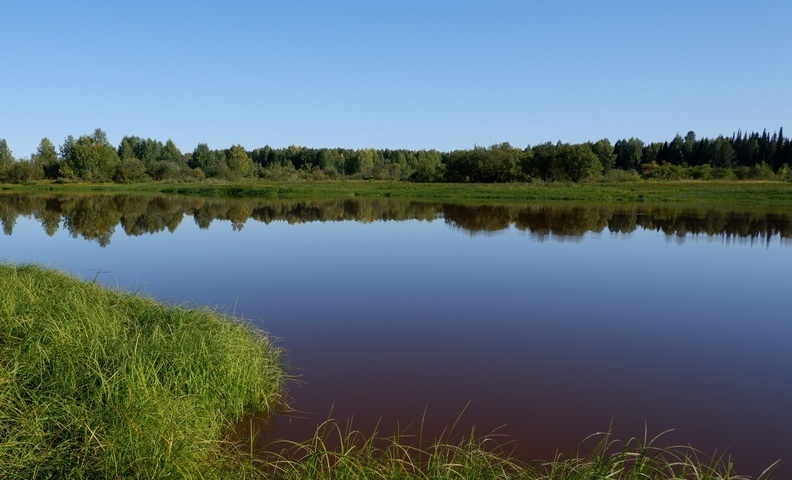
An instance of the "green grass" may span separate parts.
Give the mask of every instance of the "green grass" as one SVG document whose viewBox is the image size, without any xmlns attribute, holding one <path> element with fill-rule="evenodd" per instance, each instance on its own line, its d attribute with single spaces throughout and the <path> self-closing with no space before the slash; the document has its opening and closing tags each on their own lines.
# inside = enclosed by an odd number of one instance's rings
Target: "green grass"
<svg viewBox="0 0 792 480">
<path fill-rule="evenodd" d="M 769 207 L 780 209 L 792 209 L 792 182 L 770 181 L 658 181 L 646 180 L 612 183 L 552 183 L 548 184 L 526 183 L 492 184 L 422 184 L 405 182 L 337 180 L 333 181 L 286 181 L 280 182 L 262 181 L 234 184 L 212 181 L 184 184 L 150 183 L 131 185 L 59 184 L 46 183 L 27 185 L 2 185 L 0 190 L 13 191 L 168 193 L 196 196 L 278 198 L 286 199 L 345 198 L 359 197 L 370 198 L 384 197 L 417 200 L 553 202 L 585 202 L 631 204 L 669 204 L 706 206 Z"/>
<path fill-rule="evenodd" d="M 609 433 L 596 434 L 585 440 L 576 452 L 568 456 L 560 454 L 550 461 L 524 462 L 511 456 L 510 444 L 497 435 L 476 436 L 472 433 L 452 442 L 451 434 L 422 447 L 419 432 L 417 438 L 399 434 L 390 437 L 366 436 L 332 419 L 319 425 L 312 439 L 301 443 L 286 443 L 284 449 L 271 448 L 275 452 L 262 459 L 267 478 L 282 480 L 316 479 L 321 480 L 392 480 L 415 479 L 421 480 L 498 479 L 547 480 L 742 480 L 749 478 L 736 473 L 729 457 L 709 457 L 689 446 L 669 446 L 660 444 L 662 435 L 652 438 L 633 438 L 625 442 L 614 440 Z M 764 480 L 772 478 L 773 465 L 756 478 Z"/>
<path fill-rule="evenodd" d="M 224 439 L 245 412 L 273 410 L 281 399 L 282 373 L 278 363 L 278 352 L 264 336 L 235 321 L 208 311 L 170 308 L 140 296 L 114 291 L 34 266 L 0 266 L 0 478 L 239 478 L 249 471 L 250 462 L 240 461 Z"/>
</svg>

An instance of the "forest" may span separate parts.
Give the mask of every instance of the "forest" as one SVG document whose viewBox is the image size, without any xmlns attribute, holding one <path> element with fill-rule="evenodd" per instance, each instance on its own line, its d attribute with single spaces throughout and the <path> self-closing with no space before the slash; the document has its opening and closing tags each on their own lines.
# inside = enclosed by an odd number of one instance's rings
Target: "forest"
<svg viewBox="0 0 792 480">
<path fill-rule="evenodd" d="M 621 139 L 613 143 L 607 139 L 577 144 L 548 142 L 523 148 L 513 147 L 509 143 L 445 152 L 435 150 L 314 148 L 291 146 L 284 148 L 263 147 L 247 150 L 239 144 L 225 149 L 212 149 L 205 143 L 200 143 L 190 152 L 183 152 L 169 139 L 164 143 L 154 139 L 126 135 L 116 148 L 108 141 L 106 133 L 100 129 L 77 138 L 69 135 L 58 148 L 47 138 L 42 138 L 35 152 L 28 158 L 15 158 L 5 139 L 0 139 L 0 183 L 25 183 L 43 181 L 104 183 L 111 182 L 126 184 L 154 181 L 194 181 L 207 178 L 230 181 L 269 180 L 297 180 L 368 179 L 419 182 L 478 183 L 622 181 L 642 179 L 755 180 L 777 180 L 792 181 L 792 140 L 784 136 L 782 127 L 777 132 L 745 133 L 738 131 L 730 137 L 698 138 L 692 130 L 684 136 L 676 135 L 671 141 L 646 143 L 637 138 Z"/>
</svg>

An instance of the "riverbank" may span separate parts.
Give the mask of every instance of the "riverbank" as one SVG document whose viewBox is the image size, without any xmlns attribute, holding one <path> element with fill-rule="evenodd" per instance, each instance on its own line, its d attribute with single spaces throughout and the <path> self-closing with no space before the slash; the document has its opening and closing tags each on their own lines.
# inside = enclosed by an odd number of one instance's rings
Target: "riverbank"
<svg viewBox="0 0 792 480">
<path fill-rule="evenodd" d="M 0 185 L 0 191 L 15 192 L 35 192 L 160 193 L 196 196 L 302 199 L 331 198 L 394 198 L 420 200 L 535 202 L 577 202 L 660 205 L 727 206 L 792 210 L 792 182 L 770 181 L 697 181 L 693 180 L 665 181 L 644 180 L 610 183 L 545 183 L 460 184 L 440 183 L 429 184 L 404 182 L 335 180 L 337 181 L 316 181 L 228 183 L 212 181 L 178 184 L 153 182 L 127 185 L 109 184 L 71 184 L 41 183 L 25 185 Z"/>
<path fill-rule="evenodd" d="M 279 364 L 279 354 L 264 335 L 239 322 L 210 311 L 168 307 L 141 296 L 115 291 L 35 266 L 0 265 L 0 478 L 237 478 L 251 471 L 250 462 L 243 462 L 225 440 L 236 422 L 248 412 L 273 412 L 282 400 L 283 374 Z"/>
</svg>

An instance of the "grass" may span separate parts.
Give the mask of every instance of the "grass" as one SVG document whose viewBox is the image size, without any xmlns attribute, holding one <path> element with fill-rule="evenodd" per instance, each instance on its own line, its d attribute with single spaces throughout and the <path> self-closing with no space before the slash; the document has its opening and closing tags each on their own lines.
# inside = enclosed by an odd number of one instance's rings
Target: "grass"
<svg viewBox="0 0 792 480">
<path fill-rule="evenodd" d="M 266 478 L 281 480 L 351 480 L 356 479 L 379 480 L 459 480 L 463 479 L 492 480 L 498 479 L 547 480 L 742 480 L 749 478 L 737 474 L 730 459 L 726 457 L 709 457 L 689 446 L 660 446 L 661 435 L 653 438 L 634 438 L 624 442 L 613 439 L 609 433 L 595 434 L 585 441 L 572 456 L 558 455 L 550 461 L 524 462 L 511 456 L 508 442 L 502 444 L 496 434 L 476 438 L 474 432 L 453 442 L 450 435 L 422 446 L 420 438 L 407 438 L 403 433 L 390 437 L 366 436 L 334 420 L 328 420 L 318 426 L 313 438 L 305 442 L 286 444 L 284 449 L 276 449 L 262 460 Z M 763 480 L 772 478 L 773 465 L 756 478 Z"/>
<path fill-rule="evenodd" d="M 665 181 L 646 180 L 611 183 L 566 183 L 450 184 L 444 183 L 430 184 L 384 181 L 337 180 L 333 181 L 260 181 L 234 184 L 211 181 L 203 183 L 174 184 L 154 182 L 130 185 L 60 184 L 44 183 L 28 185 L 1 185 L 0 190 L 9 191 L 94 192 L 165 193 L 196 196 L 276 198 L 286 199 L 347 198 L 357 197 L 370 198 L 395 198 L 417 200 L 446 200 L 544 202 L 584 202 L 630 204 L 668 204 L 705 206 L 770 207 L 777 209 L 792 209 L 792 182 L 772 181 L 697 181 L 693 180 Z"/>
<path fill-rule="evenodd" d="M 246 326 L 209 311 L 167 307 L 141 296 L 114 291 L 34 266 L 0 265 L 0 441 L 0 478 L 239 478 L 250 472 L 250 463 L 239 460 L 224 438 L 245 412 L 273 410 L 281 399 L 282 377 L 277 351 L 264 336 Z"/>
<path fill-rule="evenodd" d="M 37 266 L 0 265 L 0 478 L 16 479 L 181 478 L 270 478 L 278 480 L 412 479 L 639 480 L 739 480 L 729 457 L 707 457 L 689 446 L 661 446 L 658 437 L 617 442 L 607 434 L 596 435 L 593 447 L 587 442 L 569 456 L 559 455 L 547 462 L 525 462 L 512 456 L 511 445 L 496 434 L 454 436 L 454 426 L 438 439 L 430 441 L 407 431 L 390 436 L 366 435 L 331 419 L 319 425 L 313 437 L 303 442 L 276 441 L 263 451 L 246 450 L 242 442 L 231 440 L 233 427 L 250 412 L 275 412 L 283 403 L 283 376 L 277 352 L 264 335 L 239 322 L 210 311 L 168 307 L 138 295 L 112 290 Z M 772 477 L 772 467 L 758 478 L 765 480 Z"/>
</svg>

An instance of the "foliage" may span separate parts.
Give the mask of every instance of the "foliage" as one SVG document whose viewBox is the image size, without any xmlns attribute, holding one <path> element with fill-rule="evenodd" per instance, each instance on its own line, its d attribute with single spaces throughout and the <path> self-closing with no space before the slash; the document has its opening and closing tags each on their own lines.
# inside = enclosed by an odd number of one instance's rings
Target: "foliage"
<svg viewBox="0 0 792 480">
<path fill-rule="evenodd" d="M 113 176 L 113 182 L 125 184 L 143 182 L 149 178 L 146 174 L 146 168 L 142 161 L 134 157 L 126 157 L 121 160 Z"/>
<path fill-rule="evenodd" d="M 192 152 L 183 155 L 170 138 L 166 142 L 134 136 L 124 136 L 113 156 L 103 131 L 97 129 L 92 136 L 65 139 L 59 159 L 50 141 L 45 138 L 30 159 L 43 169 L 45 179 L 101 182 L 117 178 L 119 182 L 136 182 L 141 180 L 136 163 L 125 163 L 120 172 L 115 171 L 120 161 L 136 159 L 143 163 L 146 176 L 156 181 L 192 181 L 203 178 L 232 181 L 253 179 L 321 181 L 331 179 L 352 179 L 406 181 L 420 183 L 502 183 L 539 181 L 544 182 L 589 182 L 599 180 L 604 174 L 619 181 L 633 177 L 610 171 L 643 172 L 644 178 L 669 180 L 688 179 L 724 179 L 767 180 L 775 178 L 784 165 L 792 165 L 792 140 L 784 136 L 783 131 L 744 134 L 740 131 L 730 137 L 700 138 L 692 131 L 676 136 L 669 142 L 644 142 L 638 138 L 621 139 L 612 144 L 607 138 L 578 144 L 546 142 L 523 148 L 514 147 L 506 142 L 485 147 L 475 146 L 471 149 L 442 152 L 436 150 L 315 148 L 292 145 L 284 148 L 265 146 L 248 151 L 239 144 L 225 149 L 210 149 L 206 143 L 199 143 Z M 0 146 L 0 181 L 28 181 L 20 178 L 38 178 L 38 173 L 23 169 L 11 179 L 8 174 L 14 159 L 4 142 Z"/>
<path fill-rule="evenodd" d="M 119 162 L 116 150 L 110 145 L 104 132 L 97 128 L 92 135 L 84 135 L 75 140 L 72 136 L 68 137 L 61 149 L 61 155 L 70 174 L 82 180 L 93 182 L 104 182 L 110 180 Z"/>
<path fill-rule="evenodd" d="M 253 175 L 254 165 L 251 158 L 242 146 L 238 145 L 235 145 L 225 152 L 226 163 L 231 178 L 239 179 L 240 178 L 247 178 Z"/>
<path fill-rule="evenodd" d="M 60 163 L 55 146 L 47 137 L 43 137 L 40 142 L 36 152 L 31 156 L 31 160 L 42 169 L 45 178 L 56 179 L 60 176 Z"/>
<path fill-rule="evenodd" d="M 19 160 L 11 165 L 6 174 L 9 181 L 15 183 L 23 183 L 41 180 L 45 178 L 45 172 L 41 165 L 31 160 Z"/>
<path fill-rule="evenodd" d="M 8 180 L 8 173 L 12 166 L 14 161 L 14 158 L 10 149 L 9 148 L 5 139 L 0 139 L 0 180 Z"/>
</svg>

